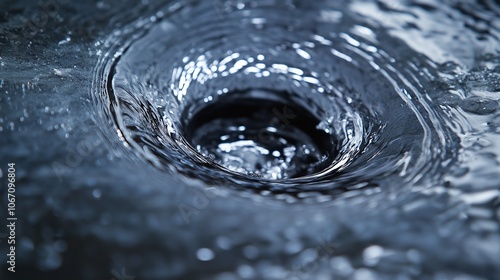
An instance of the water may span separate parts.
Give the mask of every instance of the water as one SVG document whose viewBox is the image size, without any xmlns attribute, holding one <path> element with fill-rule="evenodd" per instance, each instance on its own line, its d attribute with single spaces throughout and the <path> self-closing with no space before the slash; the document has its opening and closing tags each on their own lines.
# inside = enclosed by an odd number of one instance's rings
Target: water
<svg viewBox="0 0 500 280">
<path fill-rule="evenodd" d="M 293 108 L 285 103 L 281 103 L 271 100 L 280 96 L 270 91 L 253 90 L 248 92 L 228 94 L 229 100 L 218 100 L 215 104 L 206 106 L 191 119 L 186 116 L 182 119 L 188 123 L 185 134 L 191 145 L 202 155 L 232 171 L 261 178 L 276 179 L 289 179 L 313 174 L 317 170 L 321 171 L 321 167 L 327 164 L 327 157 L 334 156 L 336 139 L 323 130 L 317 128 L 321 121 L 313 117 L 306 109 Z M 281 97 L 286 100 L 287 93 L 283 93 Z"/>
<path fill-rule="evenodd" d="M 173 167 L 191 177 L 205 178 L 208 184 L 214 181 L 234 181 L 238 188 L 292 192 L 311 191 L 335 192 L 361 184 L 372 187 L 382 185 L 388 180 L 412 184 L 428 180 L 427 185 L 439 181 L 458 156 L 458 136 L 446 122 L 450 119 L 434 100 L 442 96 L 442 92 L 435 90 L 433 82 L 439 78 L 438 65 L 409 48 L 391 49 L 400 41 L 396 38 L 377 34 L 363 23 L 341 12 L 341 3 L 325 9 L 322 3 L 314 4 L 286 2 L 280 4 L 240 2 L 229 11 L 210 3 L 167 6 L 153 22 L 140 20 L 110 39 L 119 49 L 101 61 L 105 77 L 98 75 L 96 83 L 107 79 L 107 89 L 97 88 L 95 94 L 114 105 L 111 109 L 103 108 L 115 121 L 115 126 L 124 142 L 161 168 Z M 470 100 L 462 106 L 465 111 L 487 111 L 496 108 L 496 101 Z M 266 98 L 302 108 L 300 113 L 284 112 L 284 104 L 266 104 Z M 262 130 L 270 132 L 271 140 L 258 133 Z M 202 107 L 207 107 L 200 116 L 194 116 Z M 215 119 L 203 125 L 190 123 L 206 122 L 209 117 Z M 315 140 L 329 144 L 317 147 Z M 278 15 L 268 17 L 269 9 Z M 292 120 L 302 127 L 298 130 Z M 278 123 L 267 127 L 268 122 Z"/>
<path fill-rule="evenodd" d="M 24 221 L 17 227 L 19 278 L 56 279 L 119 279 L 129 275 L 142 279 L 188 278 L 193 279 L 497 279 L 500 274 L 500 137 L 499 106 L 500 74 L 500 5 L 494 1 L 331 1 L 171 1 L 167 3 L 89 2 L 72 9 L 61 1 L 53 5 L 8 3 L 0 17 L 0 93 L 0 164 L 14 161 L 18 167 L 18 216 Z"/>
</svg>

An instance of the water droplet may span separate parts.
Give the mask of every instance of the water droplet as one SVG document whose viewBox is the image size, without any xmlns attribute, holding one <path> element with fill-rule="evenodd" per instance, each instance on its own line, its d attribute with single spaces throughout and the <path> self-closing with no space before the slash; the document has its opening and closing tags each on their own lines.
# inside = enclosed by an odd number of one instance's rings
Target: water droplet
<svg viewBox="0 0 500 280">
<path fill-rule="evenodd" d="M 101 198 L 102 193 L 100 189 L 94 189 L 92 192 L 93 197 L 97 199 Z"/>
<path fill-rule="evenodd" d="M 196 254 L 198 259 L 202 261 L 208 261 L 212 260 L 215 256 L 212 250 L 211 250 L 207 248 L 200 248 L 197 252 Z"/>
<path fill-rule="evenodd" d="M 383 255 L 385 250 L 381 247 L 377 245 L 372 245 L 364 250 L 363 254 L 363 258 L 364 262 L 367 266 L 375 266 Z"/>
</svg>

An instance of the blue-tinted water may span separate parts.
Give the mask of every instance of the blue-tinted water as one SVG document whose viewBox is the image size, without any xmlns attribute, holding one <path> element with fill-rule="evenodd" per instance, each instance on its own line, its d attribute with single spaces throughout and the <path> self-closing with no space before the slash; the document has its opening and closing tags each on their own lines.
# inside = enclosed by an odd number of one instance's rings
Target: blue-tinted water
<svg viewBox="0 0 500 280">
<path fill-rule="evenodd" d="M 0 167 L 5 185 L 7 162 L 17 163 L 17 271 L 15 275 L 2 268 L 8 279 L 128 279 L 263 279 L 497 279 L 500 274 L 500 138 L 499 134 L 500 48 L 500 5 L 494 1 L 253 1 L 170 1 L 159 3 L 106 2 L 71 4 L 64 2 L 6 3 L 0 16 Z"/>
</svg>

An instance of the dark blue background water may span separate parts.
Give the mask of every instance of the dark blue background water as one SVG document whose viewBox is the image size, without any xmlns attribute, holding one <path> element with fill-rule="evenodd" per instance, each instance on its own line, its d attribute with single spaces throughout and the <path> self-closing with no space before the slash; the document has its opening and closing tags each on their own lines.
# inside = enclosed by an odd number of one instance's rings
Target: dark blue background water
<svg viewBox="0 0 500 280">
<path fill-rule="evenodd" d="M 31 1 L 5 1 L 0 4 L 0 148 L 1 224 L 7 224 L 7 162 L 16 163 L 16 274 L 6 271 L 6 238 L 1 239 L 1 279 L 200 279 L 500 279 L 500 166 L 499 162 L 500 6 L 494 1 L 317 1 L 313 3 L 302 1 L 180 1 L 155 2 L 105 1 L 82 3 L 42 0 L 39 4 Z M 207 62 L 215 62 L 232 55 L 227 50 L 238 51 L 249 63 L 225 78 L 204 84 L 193 78 L 187 99 L 196 101 L 210 89 L 234 88 L 234 82 L 257 81 L 274 89 L 299 81 L 292 91 L 302 98 L 311 92 L 337 94 L 347 101 L 333 104 L 342 119 L 357 120 L 355 116 L 338 112 L 358 112 L 363 125 L 353 127 L 366 134 L 365 144 L 340 173 L 300 182 L 266 182 L 224 172 L 211 165 L 196 165 L 197 155 L 178 152 L 178 141 L 170 145 L 168 119 L 175 123 L 180 114 L 167 112 L 171 96 L 186 84 L 172 75 L 174 67 L 187 74 L 203 53 Z M 105 81 L 121 75 L 127 79 L 121 85 L 135 97 L 115 104 L 109 94 L 117 89 Z M 268 80 L 243 72 L 257 62 L 257 54 L 264 54 Z M 275 64 L 287 64 L 303 71 L 299 77 L 281 73 Z M 346 142 L 346 155 L 359 148 L 358 137 Z M 334 118 L 322 126 L 343 132 L 343 125 Z M 2 226 L 0 238 L 8 231 Z"/>
</svg>

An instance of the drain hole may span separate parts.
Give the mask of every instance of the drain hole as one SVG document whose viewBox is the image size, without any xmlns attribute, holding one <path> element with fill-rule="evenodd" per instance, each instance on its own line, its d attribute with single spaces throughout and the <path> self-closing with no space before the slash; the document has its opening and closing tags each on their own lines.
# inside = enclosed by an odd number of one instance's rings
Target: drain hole
<svg viewBox="0 0 500 280">
<path fill-rule="evenodd" d="M 289 93 L 253 89 L 241 92 L 231 92 L 220 97 L 214 102 L 185 110 L 182 119 L 187 121 L 183 124 L 185 137 L 196 150 L 206 157 L 210 157 L 217 164 L 229 170 L 246 175 L 270 179 L 287 179 L 301 177 L 319 172 L 329 166 L 337 151 L 337 141 L 335 137 L 317 128 L 320 121 L 318 117 L 304 107 L 290 101 Z"/>
</svg>

